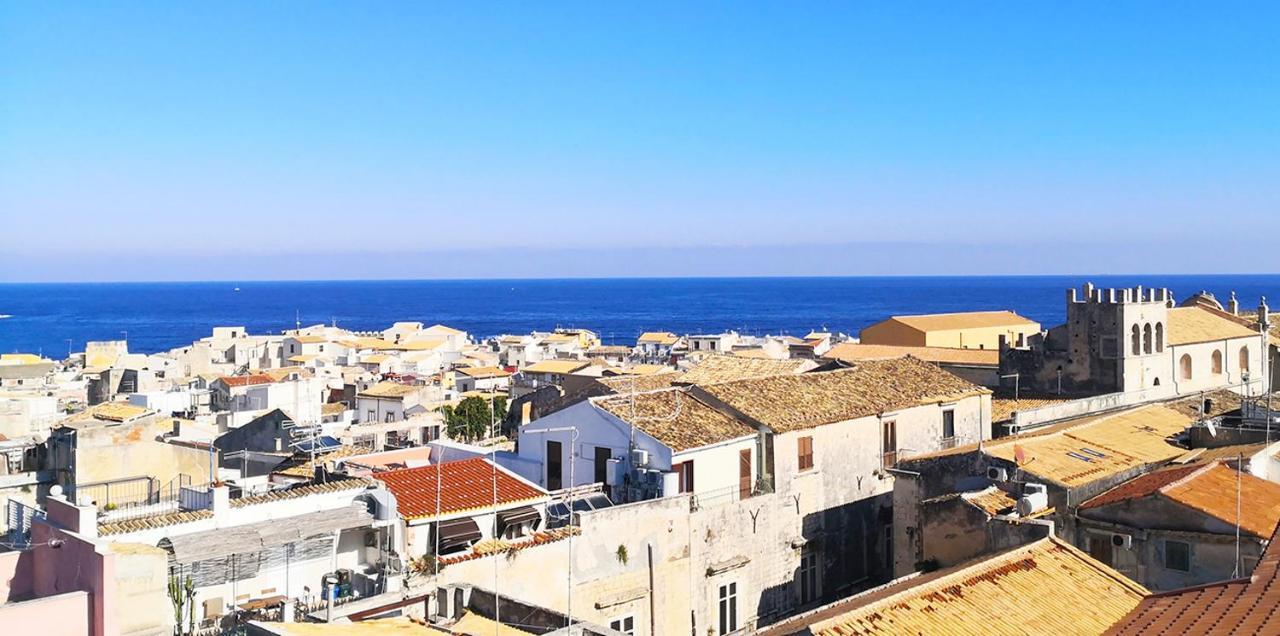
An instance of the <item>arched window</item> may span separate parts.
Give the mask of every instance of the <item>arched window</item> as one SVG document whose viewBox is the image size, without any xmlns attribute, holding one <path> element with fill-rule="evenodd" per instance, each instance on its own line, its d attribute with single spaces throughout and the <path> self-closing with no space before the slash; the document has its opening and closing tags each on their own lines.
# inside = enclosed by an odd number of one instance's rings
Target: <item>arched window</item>
<svg viewBox="0 0 1280 636">
<path fill-rule="evenodd" d="M 1153 386 L 1160 386 L 1160 380 L 1158 377 L 1154 379 Z"/>
<path fill-rule="evenodd" d="M 1189 354 L 1183 354 L 1180 359 L 1180 363 L 1181 380 L 1191 380 L 1193 371 L 1191 358 Z"/>
<path fill-rule="evenodd" d="M 1164 329 L 1162 323 L 1157 323 L 1155 329 L 1155 350 L 1158 352 L 1162 352 L 1164 348 Z"/>
<path fill-rule="evenodd" d="M 1140 344 L 1140 329 L 1138 325 L 1134 324 L 1131 330 L 1131 350 L 1133 355 L 1138 355 L 1141 353 Z"/>
<path fill-rule="evenodd" d="M 1221 351 L 1215 350 L 1212 354 L 1212 373 L 1215 375 L 1220 375 L 1223 371 L 1223 357 Z"/>
<path fill-rule="evenodd" d="M 1153 350 L 1152 348 L 1153 342 L 1152 343 L 1153 337 L 1152 327 L 1149 323 L 1144 326 L 1143 335 L 1143 349 L 1145 354 L 1151 354 Z"/>
<path fill-rule="evenodd" d="M 1239 371 L 1246 372 L 1250 370 L 1250 360 L 1249 351 L 1247 346 L 1242 346 L 1239 351 Z"/>
</svg>

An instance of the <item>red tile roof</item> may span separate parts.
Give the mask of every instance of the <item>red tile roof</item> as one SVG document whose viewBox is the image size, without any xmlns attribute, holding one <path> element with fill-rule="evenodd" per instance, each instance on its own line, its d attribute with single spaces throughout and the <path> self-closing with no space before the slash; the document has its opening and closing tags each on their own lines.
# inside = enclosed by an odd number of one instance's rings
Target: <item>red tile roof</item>
<svg viewBox="0 0 1280 636">
<path fill-rule="evenodd" d="M 1200 512 L 1228 524 L 1237 524 L 1246 533 L 1261 538 L 1269 536 L 1280 520 L 1280 485 L 1238 471 L 1217 462 L 1166 470 L 1139 477 L 1083 503 L 1079 508 L 1085 510 L 1117 502 L 1155 495 Z M 1248 502 L 1237 515 L 1237 489 L 1242 501 Z"/>
<path fill-rule="evenodd" d="M 435 465 L 376 473 L 373 477 L 384 482 L 396 498 L 400 515 L 407 520 L 423 519 L 465 511 L 492 507 L 494 503 L 494 465 L 483 456 Z M 497 467 L 497 505 L 503 506 L 542 499 L 548 496 L 546 492 L 514 476 L 501 467 Z"/>
<path fill-rule="evenodd" d="M 1279 532 L 1273 532 L 1267 549 L 1250 577 L 1150 595 L 1105 633 L 1109 636 L 1150 635 L 1162 636 L 1207 635 L 1280 634 L 1280 546 L 1276 546 Z"/>
<path fill-rule="evenodd" d="M 1079 506 L 1080 510 L 1095 508 L 1123 501 L 1145 497 L 1155 494 L 1168 485 L 1207 467 L 1197 464 L 1153 472 L 1127 481 L 1086 501 Z"/>
<path fill-rule="evenodd" d="M 224 376 L 219 379 L 229 387 L 235 387 L 274 383 L 275 379 L 266 374 L 250 374 L 252 375 L 234 376 Z"/>
</svg>

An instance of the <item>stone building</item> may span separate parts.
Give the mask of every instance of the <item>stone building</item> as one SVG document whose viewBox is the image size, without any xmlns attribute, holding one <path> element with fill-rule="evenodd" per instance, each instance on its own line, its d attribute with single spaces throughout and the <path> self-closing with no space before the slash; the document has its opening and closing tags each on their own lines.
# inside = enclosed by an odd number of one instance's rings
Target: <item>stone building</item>
<svg viewBox="0 0 1280 636">
<path fill-rule="evenodd" d="M 1256 392 L 1265 388 L 1264 358 L 1272 342 L 1266 331 L 1251 321 L 1204 302 L 1202 295 L 1192 296 L 1183 306 L 1175 307 L 1172 293 L 1166 288 L 1099 289 L 1087 282 L 1082 289 L 1066 290 L 1067 322 L 1028 339 L 1024 347 L 1005 339 L 1001 347 L 1000 372 L 1005 388 L 1069 394 L 1146 393 L 1151 400 L 1229 386 Z M 1264 299 L 1258 311 L 1265 324 L 1268 311 Z"/>
</svg>

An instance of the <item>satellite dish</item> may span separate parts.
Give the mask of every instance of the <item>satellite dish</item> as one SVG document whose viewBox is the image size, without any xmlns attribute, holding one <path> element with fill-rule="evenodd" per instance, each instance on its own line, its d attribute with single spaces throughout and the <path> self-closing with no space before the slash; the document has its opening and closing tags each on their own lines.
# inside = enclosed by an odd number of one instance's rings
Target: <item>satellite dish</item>
<svg viewBox="0 0 1280 636">
<path fill-rule="evenodd" d="M 48 493 L 52 496 L 61 496 L 63 493 L 63 489 L 61 485 L 53 485 Z"/>
</svg>

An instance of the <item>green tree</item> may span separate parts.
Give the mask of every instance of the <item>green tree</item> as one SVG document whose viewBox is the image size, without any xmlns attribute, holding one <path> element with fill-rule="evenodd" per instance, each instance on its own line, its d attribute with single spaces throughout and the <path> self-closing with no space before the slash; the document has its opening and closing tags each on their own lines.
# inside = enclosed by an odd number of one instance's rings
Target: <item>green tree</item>
<svg viewBox="0 0 1280 636">
<path fill-rule="evenodd" d="M 490 401 L 476 396 L 472 396 L 463 399 L 458 405 L 442 407 L 442 411 L 448 435 L 454 439 L 460 439 L 468 442 L 487 437 L 494 428 L 499 427 L 506 415 L 507 405 L 507 398 L 500 397 L 494 398 L 490 407 Z"/>
</svg>

